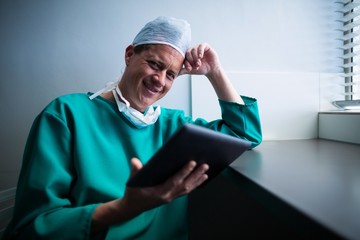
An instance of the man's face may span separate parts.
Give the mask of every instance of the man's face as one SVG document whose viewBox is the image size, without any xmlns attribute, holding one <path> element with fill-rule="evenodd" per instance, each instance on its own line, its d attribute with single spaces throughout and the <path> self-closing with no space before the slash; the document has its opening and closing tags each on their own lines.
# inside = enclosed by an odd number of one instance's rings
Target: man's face
<svg viewBox="0 0 360 240">
<path fill-rule="evenodd" d="M 170 89 L 183 64 L 184 58 L 179 52 L 170 46 L 157 44 L 158 45 L 149 45 L 149 48 L 144 50 L 140 53 L 136 54 L 134 48 L 131 44 L 126 50 L 125 61 L 127 66 L 124 73 L 121 81 L 119 87 L 124 97 L 129 101 L 131 106 L 139 111 L 144 112 L 148 106 L 152 105 L 155 102 L 165 96 Z"/>
</svg>

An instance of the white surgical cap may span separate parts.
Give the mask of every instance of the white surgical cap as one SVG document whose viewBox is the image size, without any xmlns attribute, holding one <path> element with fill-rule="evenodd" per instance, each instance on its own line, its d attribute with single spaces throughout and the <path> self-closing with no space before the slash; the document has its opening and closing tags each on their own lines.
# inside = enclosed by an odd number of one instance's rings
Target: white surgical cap
<svg viewBox="0 0 360 240">
<path fill-rule="evenodd" d="M 191 37 L 191 30 L 190 25 L 187 21 L 170 17 L 165 17 L 161 16 L 150 22 L 145 25 L 136 36 L 132 44 L 135 46 L 146 44 L 163 44 L 168 45 L 179 51 L 184 57 L 186 52 L 190 45 Z"/>
</svg>

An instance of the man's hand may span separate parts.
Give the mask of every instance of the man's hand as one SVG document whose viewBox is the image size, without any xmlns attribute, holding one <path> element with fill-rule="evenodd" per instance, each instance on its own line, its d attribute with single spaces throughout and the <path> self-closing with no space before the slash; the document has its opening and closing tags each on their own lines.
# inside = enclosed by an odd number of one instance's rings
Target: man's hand
<svg viewBox="0 0 360 240">
<path fill-rule="evenodd" d="M 208 164 L 203 164 L 197 167 L 195 161 L 190 161 L 180 170 L 174 175 L 168 179 L 163 183 L 156 186 L 151 187 L 139 188 L 135 188 L 127 187 L 124 198 L 122 200 L 123 204 L 133 208 L 134 212 L 142 212 L 172 201 L 173 200 L 181 196 L 189 193 L 195 189 L 203 183 L 208 177 L 205 172 L 209 169 Z M 132 170 L 132 175 L 134 174 L 142 168 L 142 165 L 138 158 L 133 158 L 131 161 L 133 167 Z"/>
<path fill-rule="evenodd" d="M 224 70 L 221 66 L 220 61 L 215 50 L 210 47 L 207 43 L 202 43 L 192 48 L 188 49 L 185 55 L 184 66 L 180 71 L 179 75 L 185 74 L 204 75 L 208 78 L 212 85 L 219 99 L 226 101 L 239 103 L 243 105 L 245 104 L 243 100 L 234 87 L 231 82 Z"/>
<path fill-rule="evenodd" d="M 143 212 L 159 206 L 168 203 L 181 196 L 189 193 L 206 181 L 208 177 L 206 173 L 209 167 L 206 163 L 196 167 L 196 161 L 190 161 L 180 170 L 178 172 L 163 183 L 154 187 L 138 188 L 133 188 L 127 187 L 123 198 L 117 199 L 100 205 L 96 208 L 92 218 L 92 234 L 95 234 L 107 228 L 112 225 L 135 217 Z M 132 169 L 131 175 L 134 174 L 142 168 L 142 164 L 138 158 L 131 159 Z"/>
<path fill-rule="evenodd" d="M 192 48 L 188 49 L 185 55 L 184 68 L 181 70 L 179 75 L 187 74 L 206 75 L 212 74 L 211 72 L 220 68 L 220 63 L 216 52 L 206 43 L 202 43 Z"/>
</svg>

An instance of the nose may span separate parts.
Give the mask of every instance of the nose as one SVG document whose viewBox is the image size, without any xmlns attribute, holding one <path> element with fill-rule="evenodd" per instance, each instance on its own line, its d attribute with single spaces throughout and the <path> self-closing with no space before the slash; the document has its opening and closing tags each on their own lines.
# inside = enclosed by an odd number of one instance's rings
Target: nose
<svg viewBox="0 0 360 240">
<path fill-rule="evenodd" d="M 154 75 L 153 79 L 157 86 L 162 87 L 166 86 L 165 85 L 166 75 L 166 71 L 160 71 L 155 74 Z"/>
</svg>

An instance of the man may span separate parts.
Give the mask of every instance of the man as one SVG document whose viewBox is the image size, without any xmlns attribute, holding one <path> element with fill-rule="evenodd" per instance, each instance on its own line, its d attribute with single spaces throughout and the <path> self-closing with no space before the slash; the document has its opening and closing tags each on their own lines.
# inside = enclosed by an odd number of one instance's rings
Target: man
<svg viewBox="0 0 360 240">
<path fill-rule="evenodd" d="M 191 161 L 165 182 L 155 187 L 139 188 L 125 187 L 129 176 L 137 172 L 163 144 L 184 124 L 191 123 L 251 141 L 255 148 L 261 141 L 261 131 L 256 100 L 248 97 L 241 97 L 235 90 L 221 66 L 216 52 L 206 43 L 190 48 L 190 26 L 186 21 L 167 17 L 159 17 L 145 26 L 126 49 L 125 56 L 126 67 L 119 81 L 94 94 L 71 94 L 57 98 L 45 108 L 35 120 L 25 149 L 23 163 L 18 184 L 16 203 L 13 220 L 6 231 L 5 238 L 32 239 L 86 239 L 90 238 L 107 239 L 187 239 L 186 195 L 207 180 L 207 164 L 196 166 L 195 162 Z M 153 108 L 152 104 L 167 94 L 176 77 L 183 74 L 202 74 L 207 77 L 217 93 L 222 111 L 223 119 L 211 122 L 200 119 L 193 120 L 189 117 L 184 116 L 183 111 L 163 108 Z"/>
</svg>

